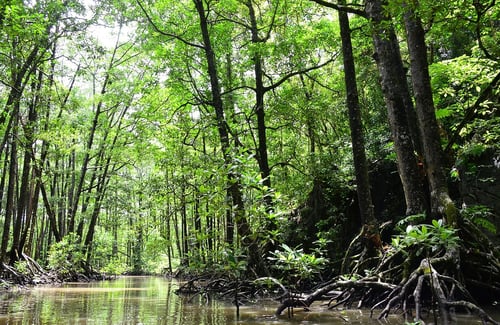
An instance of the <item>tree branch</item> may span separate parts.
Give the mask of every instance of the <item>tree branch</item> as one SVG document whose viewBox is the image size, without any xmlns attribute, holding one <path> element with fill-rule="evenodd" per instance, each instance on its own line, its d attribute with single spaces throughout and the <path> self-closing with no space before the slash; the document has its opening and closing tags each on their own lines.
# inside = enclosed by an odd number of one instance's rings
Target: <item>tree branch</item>
<svg viewBox="0 0 500 325">
<path fill-rule="evenodd" d="M 320 5 L 340 11 L 343 11 L 348 13 L 352 13 L 366 18 L 367 16 L 364 10 L 362 9 L 357 9 L 349 5 L 341 5 L 324 0 L 310 0 Z"/>
<path fill-rule="evenodd" d="M 143 12 L 146 18 L 151 25 L 154 29 L 156 31 L 162 35 L 170 37 L 180 41 L 181 42 L 189 46 L 196 47 L 194 48 L 204 49 L 204 46 L 186 40 L 178 35 L 161 30 L 155 23 L 152 18 L 146 10 L 140 0 L 136 0 L 137 3 Z"/>
<path fill-rule="evenodd" d="M 280 86 L 283 83 L 292 77 L 300 74 L 304 74 L 310 71 L 312 71 L 323 67 L 327 65 L 336 60 L 337 54 L 336 56 L 328 60 L 321 64 L 315 66 L 292 72 L 289 73 L 284 76 L 279 80 L 271 85 L 263 88 L 265 93 L 271 90 L 273 90 Z"/>
<path fill-rule="evenodd" d="M 460 136 L 460 133 L 467 123 L 471 122 L 476 116 L 478 110 L 483 102 L 490 98 L 500 82 L 500 73 L 498 73 L 486 88 L 482 90 L 477 99 L 473 105 L 467 109 L 461 122 L 451 137 L 445 149 L 445 152 L 449 153 L 452 147 L 456 142 Z"/>
<path fill-rule="evenodd" d="M 266 36 L 262 39 L 260 40 L 263 42 L 267 41 L 270 38 L 273 27 L 274 25 L 275 27 L 275 23 L 277 12 L 279 5 L 279 0 L 278 3 L 275 5 L 272 17 L 271 22 L 267 31 Z"/>
</svg>

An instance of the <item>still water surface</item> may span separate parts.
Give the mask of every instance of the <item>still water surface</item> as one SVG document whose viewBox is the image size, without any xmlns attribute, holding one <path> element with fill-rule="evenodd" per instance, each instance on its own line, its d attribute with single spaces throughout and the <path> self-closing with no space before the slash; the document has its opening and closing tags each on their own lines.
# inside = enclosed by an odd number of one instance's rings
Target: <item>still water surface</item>
<svg viewBox="0 0 500 325">
<path fill-rule="evenodd" d="M 306 312 L 296 309 L 293 318 L 289 318 L 285 315 L 280 317 L 273 316 L 278 303 L 272 301 L 258 302 L 240 308 L 240 315 L 237 319 L 235 307 L 229 303 L 214 300 L 209 302 L 179 296 L 174 293 L 180 282 L 160 277 L 121 277 L 116 280 L 90 283 L 70 283 L 59 286 L 38 287 L 26 292 L 0 295 L 0 325 L 51 324 L 128 324 L 203 325 L 248 324 L 329 324 L 333 325 L 348 324 L 404 324 L 404 320 L 398 316 L 392 316 L 386 321 L 382 322 L 369 318 L 368 313 L 354 310 L 344 311 L 329 311 L 319 305 L 313 306 L 312 311 Z M 461 316 L 458 324 L 481 324 L 473 317 Z"/>
</svg>

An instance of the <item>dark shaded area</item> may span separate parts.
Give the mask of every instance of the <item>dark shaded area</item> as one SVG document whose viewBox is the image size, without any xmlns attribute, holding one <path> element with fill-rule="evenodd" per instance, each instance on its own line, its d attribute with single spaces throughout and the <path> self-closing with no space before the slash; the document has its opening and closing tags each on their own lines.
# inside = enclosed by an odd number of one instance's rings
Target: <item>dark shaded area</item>
<svg viewBox="0 0 500 325">
<path fill-rule="evenodd" d="M 491 209 L 491 213 L 485 215 L 496 227 L 497 231 L 496 236 L 489 236 L 495 241 L 497 245 L 500 244 L 500 184 L 498 181 L 500 178 L 500 152 L 491 148 L 487 148 L 482 151 L 480 146 L 477 151 L 472 150 L 467 154 L 463 155 L 458 162 L 459 179 L 458 186 L 462 207 L 469 207 L 477 205 L 485 206 Z"/>
<path fill-rule="evenodd" d="M 301 245 L 306 252 L 310 252 L 318 238 L 318 232 L 331 241 L 328 248 L 330 261 L 339 262 L 350 242 L 359 232 L 361 228 L 361 222 L 355 190 L 351 184 L 347 184 L 336 177 L 331 176 L 337 172 L 334 168 L 329 175 L 316 179 L 307 201 L 297 209 L 293 211 L 290 217 L 291 221 L 286 226 L 284 233 L 284 242 L 293 247 Z M 381 223 L 395 219 L 395 216 L 404 216 L 405 210 L 405 203 L 403 190 L 395 162 L 387 160 L 379 160 L 370 167 L 370 183 L 375 216 Z M 383 240 L 390 241 L 390 232 L 385 232 Z"/>
<path fill-rule="evenodd" d="M 284 226 L 284 242 L 293 247 L 302 246 L 305 252 L 311 252 L 319 233 L 331 241 L 328 248 L 330 260 L 334 262 L 341 260 L 350 242 L 360 232 L 361 224 L 357 203 L 355 190 L 351 184 L 347 184 L 336 177 L 332 176 L 338 170 L 332 169 L 331 174 L 317 179 L 306 202 L 291 213 L 289 223 Z M 491 213 L 486 215 L 491 223 L 500 229 L 500 184 L 498 180 L 500 176 L 500 153 L 490 149 L 476 155 L 464 157 L 459 163 L 460 181 L 450 181 L 451 194 L 459 206 L 468 207 L 475 205 L 482 205 L 490 209 Z M 382 241 L 390 243 L 394 225 L 405 215 L 405 202 L 403 190 L 395 162 L 388 160 L 381 160 L 372 164 L 370 171 L 370 182 L 375 215 L 380 224 L 389 221 L 393 221 L 382 232 Z M 483 229 L 488 236 L 498 245 L 500 241 L 500 231 L 494 234 Z"/>
</svg>

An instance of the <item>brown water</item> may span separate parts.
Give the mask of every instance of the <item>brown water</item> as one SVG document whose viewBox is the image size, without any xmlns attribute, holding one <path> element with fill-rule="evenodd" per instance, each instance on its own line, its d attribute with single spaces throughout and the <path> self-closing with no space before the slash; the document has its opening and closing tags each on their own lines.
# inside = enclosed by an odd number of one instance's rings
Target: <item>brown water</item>
<svg viewBox="0 0 500 325">
<path fill-rule="evenodd" d="M 174 291 L 179 285 L 177 281 L 158 277 L 122 277 L 112 281 L 89 283 L 69 283 L 59 287 L 37 287 L 27 292 L 0 295 L 0 325 L 35 324 L 130 324 L 201 325 L 250 324 L 329 324 L 333 325 L 348 324 L 405 324 L 404 319 L 398 316 L 392 316 L 386 321 L 381 322 L 370 318 L 367 312 L 353 310 L 345 311 L 329 311 L 319 305 L 313 306 L 310 313 L 295 309 L 293 318 L 289 318 L 285 315 L 278 317 L 273 316 L 278 303 L 271 301 L 259 302 L 240 307 L 240 316 L 237 320 L 235 307 L 228 303 L 214 300 L 209 302 L 177 296 Z M 482 324 L 475 318 L 461 315 L 457 324 Z"/>
</svg>

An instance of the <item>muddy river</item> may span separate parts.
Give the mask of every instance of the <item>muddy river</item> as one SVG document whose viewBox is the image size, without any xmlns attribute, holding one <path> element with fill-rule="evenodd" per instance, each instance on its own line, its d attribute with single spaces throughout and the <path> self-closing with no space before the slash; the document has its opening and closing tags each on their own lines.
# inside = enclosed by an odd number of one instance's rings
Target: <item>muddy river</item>
<svg viewBox="0 0 500 325">
<path fill-rule="evenodd" d="M 370 317 L 368 312 L 359 310 L 335 311 L 328 310 L 319 303 L 312 306 L 311 311 L 306 312 L 295 308 L 292 319 L 285 315 L 278 317 L 273 316 L 278 303 L 272 301 L 260 301 L 240 307 L 239 317 L 236 316 L 236 310 L 233 304 L 214 300 L 208 302 L 179 296 L 173 292 L 179 287 L 179 282 L 161 277 L 121 277 L 115 280 L 89 283 L 68 283 L 61 286 L 40 286 L 27 291 L 0 294 L 0 325 L 27 324 L 117 324 L 214 325 L 237 324 L 332 324 L 406 324 L 402 317 L 394 315 L 382 322 Z M 475 316 L 459 315 L 455 324 L 482 324 Z M 500 312 L 493 311 L 495 319 L 500 320 Z"/>
</svg>

